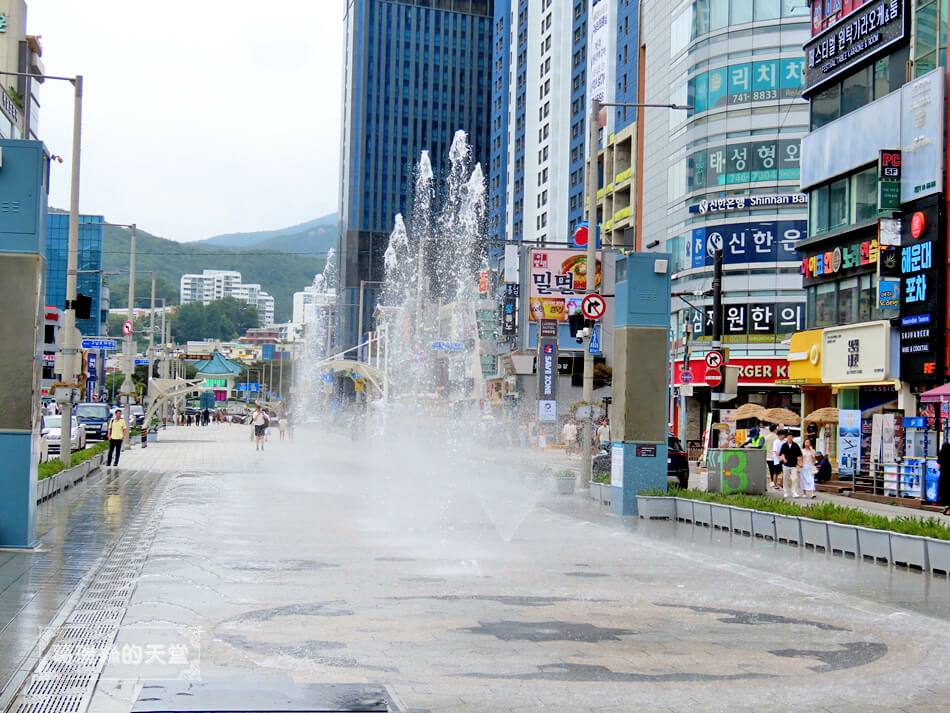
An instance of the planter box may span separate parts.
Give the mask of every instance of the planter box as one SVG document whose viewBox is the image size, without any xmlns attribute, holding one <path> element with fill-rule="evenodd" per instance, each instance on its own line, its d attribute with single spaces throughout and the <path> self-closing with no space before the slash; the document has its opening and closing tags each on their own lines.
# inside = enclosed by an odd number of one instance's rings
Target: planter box
<svg viewBox="0 0 950 713">
<path fill-rule="evenodd" d="M 573 494 L 575 487 L 575 476 L 554 476 L 555 484 L 555 490 L 558 494 L 567 495 Z"/>
<path fill-rule="evenodd" d="M 774 516 L 777 542 L 797 546 L 801 545 L 801 526 L 799 517 L 782 515 L 776 513 Z"/>
<path fill-rule="evenodd" d="M 731 507 L 726 505 L 711 503 L 712 526 L 716 529 L 731 531 Z"/>
<path fill-rule="evenodd" d="M 827 522 L 815 520 L 801 516 L 800 521 L 802 544 L 807 549 L 813 549 L 820 552 L 829 552 L 829 542 Z"/>
<path fill-rule="evenodd" d="M 692 523 L 694 519 L 693 512 L 693 500 L 686 498 L 675 498 L 676 503 L 675 507 L 676 519 L 681 522 Z"/>
<path fill-rule="evenodd" d="M 676 506 L 675 499 L 671 497 L 649 496 L 638 496 L 637 500 L 639 517 L 646 519 L 675 519 L 676 515 Z"/>
<path fill-rule="evenodd" d="M 927 538 L 928 561 L 932 574 L 941 575 L 946 577 L 950 577 L 950 541 Z"/>
<path fill-rule="evenodd" d="M 612 492 L 612 486 L 609 484 L 601 484 L 599 505 L 601 510 L 609 512 L 611 510 Z"/>
<path fill-rule="evenodd" d="M 926 572 L 929 568 L 927 548 L 927 538 L 891 532 L 890 538 L 892 561 L 895 566 L 905 567 Z"/>
<path fill-rule="evenodd" d="M 711 527 L 712 523 L 711 506 L 709 502 L 695 501 L 693 503 L 693 516 L 695 524 L 707 527 Z"/>
<path fill-rule="evenodd" d="M 733 532 L 749 537 L 753 535 L 752 511 L 745 508 L 731 507 L 731 527 Z"/>
<path fill-rule="evenodd" d="M 858 543 L 861 555 L 864 560 L 886 565 L 891 564 L 892 560 L 891 549 L 891 536 L 889 532 L 856 526 L 858 537 Z"/>
<path fill-rule="evenodd" d="M 753 533 L 754 537 L 765 539 L 771 541 L 776 541 L 776 532 L 775 517 L 773 513 L 752 510 L 751 514 Z"/>
<path fill-rule="evenodd" d="M 830 549 L 833 555 L 841 556 L 854 559 L 860 557 L 860 549 L 858 539 L 858 535 L 856 527 L 832 522 L 827 522 Z"/>
<path fill-rule="evenodd" d="M 589 481 L 589 485 L 590 497 L 592 501 L 599 504 L 601 497 L 601 483 Z"/>
</svg>

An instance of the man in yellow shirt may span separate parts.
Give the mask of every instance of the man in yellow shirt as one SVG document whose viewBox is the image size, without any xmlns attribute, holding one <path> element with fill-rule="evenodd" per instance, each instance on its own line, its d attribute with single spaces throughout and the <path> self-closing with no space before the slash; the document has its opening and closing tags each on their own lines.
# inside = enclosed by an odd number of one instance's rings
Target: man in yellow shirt
<svg viewBox="0 0 950 713">
<path fill-rule="evenodd" d="M 107 467 L 114 466 L 118 467 L 122 445 L 127 428 L 127 423 L 122 417 L 122 409 L 117 409 L 114 415 L 107 424 L 107 434 L 109 441 L 109 448 L 106 465 Z"/>
</svg>

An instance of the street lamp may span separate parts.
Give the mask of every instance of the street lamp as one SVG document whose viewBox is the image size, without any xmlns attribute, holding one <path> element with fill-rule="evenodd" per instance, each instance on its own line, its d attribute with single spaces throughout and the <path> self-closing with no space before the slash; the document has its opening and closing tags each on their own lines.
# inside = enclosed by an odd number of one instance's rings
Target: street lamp
<svg viewBox="0 0 950 713">
<path fill-rule="evenodd" d="M 75 323 L 75 313 L 77 290 L 79 205 L 80 162 L 81 154 L 81 115 L 83 79 L 81 75 L 66 77 L 29 73 L 1 71 L 0 75 L 65 81 L 74 85 L 74 103 L 69 225 L 68 232 L 66 293 L 64 309 L 64 332 L 63 361 L 66 371 L 63 375 L 65 389 L 61 392 L 59 402 L 70 405 L 65 411 L 62 426 L 61 448 L 60 457 L 65 467 L 71 466 L 71 424 L 72 406 L 79 388 L 77 382 L 80 368 Z"/>
<path fill-rule="evenodd" d="M 693 106 L 674 104 L 633 103 L 620 103 L 602 102 L 595 98 L 591 102 L 588 143 L 589 147 L 589 163 L 587 179 L 588 209 L 587 278 L 585 294 L 596 292 L 596 237 L 599 225 L 597 215 L 598 155 L 599 143 L 599 116 L 602 107 L 621 107 L 662 108 L 674 110 L 691 110 Z M 592 434 L 592 412 L 583 425 L 582 469 L 578 476 L 578 486 L 582 488 L 586 486 L 592 475 L 592 456 L 591 452 Z M 593 330 L 585 345 L 583 357 L 583 401 L 590 403 L 593 397 L 593 381 L 594 359 L 588 346 Z"/>
</svg>

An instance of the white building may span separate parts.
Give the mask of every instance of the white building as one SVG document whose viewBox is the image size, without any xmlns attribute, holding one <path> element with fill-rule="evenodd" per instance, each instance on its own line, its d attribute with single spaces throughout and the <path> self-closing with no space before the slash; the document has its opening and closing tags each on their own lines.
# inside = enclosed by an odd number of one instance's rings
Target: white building
<svg viewBox="0 0 950 713">
<path fill-rule="evenodd" d="M 302 291 L 294 293 L 293 298 L 293 303 L 292 322 L 298 325 L 302 325 L 307 321 L 308 310 L 312 307 L 320 307 L 334 304 L 336 300 L 335 290 L 331 287 L 325 291 L 314 286 L 308 286 Z"/>
<path fill-rule="evenodd" d="M 241 272 L 235 271 L 212 270 L 206 269 L 200 274 L 183 274 L 180 280 L 180 304 L 199 302 L 204 304 L 227 297 L 233 297 L 257 308 L 261 325 L 267 326 L 274 323 L 275 300 L 256 283 L 243 284 Z"/>
</svg>

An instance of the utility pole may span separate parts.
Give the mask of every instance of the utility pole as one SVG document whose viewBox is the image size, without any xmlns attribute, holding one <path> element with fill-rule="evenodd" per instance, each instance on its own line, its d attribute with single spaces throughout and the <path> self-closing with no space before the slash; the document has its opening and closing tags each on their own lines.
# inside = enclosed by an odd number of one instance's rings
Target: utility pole
<svg viewBox="0 0 950 713">
<path fill-rule="evenodd" d="M 134 391 L 134 383 L 132 377 L 134 370 L 134 332 L 125 336 L 125 355 L 124 378 L 121 390 L 125 398 L 124 416 L 127 423 L 130 423 L 130 408 L 132 404 L 132 395 Z M 131 224 L 129 281 L 127 318 L 130 324 L 134 324 L 134 312 L 136 241 L 136 224 Z M 123 448 L 128 446 L 129 429 L 126 429 Z"/>
<path fill-rule="evenodd" d="M 64 467 L 71 467 L 72 408 L 74 400 L 73 396 L 79 375 L 79 345 L 76 339 L 76 327 L 75 304 L 77 296 L 80 168 L 81 152 L 82 75 L 77 75 L 72 81 L 74 88 L 74 106 L 69 221 L 68 234 L 66 294 L 64 316 L 64 334 L 63 361 L 66 373 L 61 375 L 68 386 L 69 400 L 63 404 L 61 426 L 60 457 Z"/>
<path fill-rule="evenodd" d="M 599 116 L 601 109 L 601 101 L 592 98 L 588 133 L 589 161 L 587 183 L 588 206 L 587 277 L 585 294 L 596 292 L 596 239 L 599 223 L 598 219 L 597 202 L 599 130 Z M 593 328 L 584 343 L 583 366 L 583 400 L 589 413 L 583 424 L 581 454 L 582 452 L 582 467 L 577 484 L 579 488 L 589 487 L 588 483 L 592 476 L 592 423 L 593 377 L 594 360 L 589 348 L 589 342 L 594 332 Z"/>
<path fill-rule="evenodd" d="M 721 337 L 722 315 L 722 286 L 723 258 L 722 249 L 716 249 L 714 256 L 714 274 L 712 283 L 713 299 L 713 319 L 712 342 L 711 347 L 713 351 L 722 351 Z M 714 427 L 720 420 L 720 401 L 724 382 L 724 378 L 718 386 L 712 387 L 711 392 L 711 401 L 712 423 Z M 719 432 L 718 428 L 713 428 L 710 440 L 711 447 L 719 447 Z"/>
<path fill-rule="evenodd" d="M 153 362 L 153 357 L 155 317 L 155 272 L 151 270 L 151 291 L 150 310 L 149 333 L 148 347 L 146 356 L 148 362 L 147 367 L 146 394 L 145 401 L 147 404 L 151 402 L 150 391 L 150 385 L 152 376 Z"/>
</svg>

